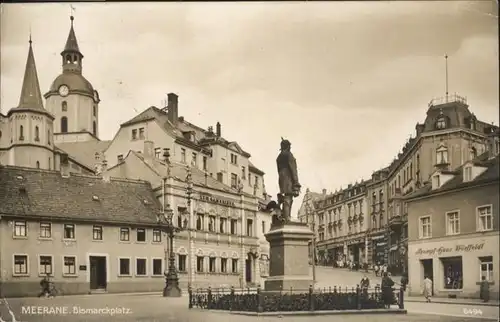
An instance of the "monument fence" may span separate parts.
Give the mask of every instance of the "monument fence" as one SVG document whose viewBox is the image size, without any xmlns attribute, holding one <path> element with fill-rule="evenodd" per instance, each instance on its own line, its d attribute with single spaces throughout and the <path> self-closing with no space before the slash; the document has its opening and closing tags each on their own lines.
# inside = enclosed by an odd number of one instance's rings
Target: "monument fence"
<svg viewBox="0 0 500 322">
<path fill-rule="evenodd" d="M 379 286 L 373 288 L 347 287 L 338 287 L 319 289 L 315 289 L 311 286 L 306 290 L 293 289 L 280 291 L 264 291 L 259 287 L 255 290 L 250 289 L 222 288 L 193 289 L 189 287 L 189 309 L 195 308 L 209 310 L 216 310 L 250 312 L 280 312 L 303 311 L 361 310 L 366 309 L 385 309 L 383 292 Z M 392 287 L 390 291 L 391 299 L 391 308 L 404 309 L 404 288 L 396 289 Z"/>
</svg>

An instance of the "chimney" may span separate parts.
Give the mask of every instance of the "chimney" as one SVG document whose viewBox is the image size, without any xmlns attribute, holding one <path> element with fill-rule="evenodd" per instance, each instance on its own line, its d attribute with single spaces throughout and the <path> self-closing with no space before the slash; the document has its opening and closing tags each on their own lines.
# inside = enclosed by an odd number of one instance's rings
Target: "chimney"
<svg viewBox="0 0 500 322">
<path fill-rule="evenodd" d="M 323 196 L 326 196 L 327 192 L 327 189 L 323 189 L 322 192 Z"/>
<path fill-rule="evenodd" d="M 168 113 L 167 113 L 169 121 L 173 124 L 176 125 L 178 120 L 178 97 L 179 96 L 174 93 L 168 93 L 167 96 L 167 105 Z"/>
<path fill-rule="evenodd" d="M 220 122 L 217 122 L 216 125 L 216 135 L 217 137 L 221 137 L 221 126 Z"/>
<path fill-rule="evenodd" d="M 154 154 L 154 144 L 152 141 L 146 140 L 144 142 L 144 149 L 143 153 L 144 157 L 149 159 L 153 158 Z"/>
<path fill-rule="evenodd" d="M 70 167 L 68 155 L 64 153 L 60 155 L 60 169 L 62 177 L 67 178 L 70 176 Z"/>
</svg>

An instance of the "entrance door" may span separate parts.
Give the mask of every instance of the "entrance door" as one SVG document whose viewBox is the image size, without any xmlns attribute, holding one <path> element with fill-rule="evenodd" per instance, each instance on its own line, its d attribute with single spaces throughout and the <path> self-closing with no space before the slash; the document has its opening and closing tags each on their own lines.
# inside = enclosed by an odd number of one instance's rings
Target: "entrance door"
<svg viewBox="0 0 500 322">
<path fill-rule="evenodd" d="M 432 290 L 432 295 L 434 295 L 434 290 L 433 292 L 435 282 L 433 276 L 433 259 L 424 259 L 426 260 L 421 260 L 421 262 L 423 269 L 424 274 L 423 278 L 428 277 L 432 280 L 433 284 L 432 282 L 433 289 Z"/>
<path fill-rule="evenodd" d="M 245 279 L 247 283 L 250 283 L 252 280 L 252 261 L 250 256 L 249 254 L 246 260 L 246 266 Z"/>
<path fill-rule="evenodd" d="M 359 253 L 359 247 L 358 245 L 354 245 L 350 247 L 352 247 L 353 255 L 353 262 L 357 265 L 356 267 L 360 266 L 359 265 L 360 260 Z"/>
<path fill-rule="evenodd" d="M 90 290 L 102 289 L 106 289 L 107 285 L 106 270 L 106 257 L 100 256 L 90 256 L 89 260 L 90 264 Z"/>
</svg>

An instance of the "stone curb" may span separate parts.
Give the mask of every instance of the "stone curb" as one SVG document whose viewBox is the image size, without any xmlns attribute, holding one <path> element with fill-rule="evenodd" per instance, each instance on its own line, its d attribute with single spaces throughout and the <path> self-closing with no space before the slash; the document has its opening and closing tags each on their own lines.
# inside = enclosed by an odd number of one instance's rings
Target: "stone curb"
<svg viewBox="0 0 500 322">
<path fill-rule="evenodd" d="M 432 303 L 441 304 L 452 304 L 459 305 L 480 306 L 486 306 L 499 307 L 500 303 L 490 302 L 482 302 L 462 301 L 446 301 L 437 299 L 437 300 L 433 299 L 432 301 L 431 299 L 431 305 Z M 404 298 L 404 302 L 413 302 L 426 303 L 426 301 L 425 300 Z"/>
<path fill-rule="evenodd" d="M 216 310 L 209 310 L 193 308 L 189 310 L 195 310 L 200 312 L 221 313 L 229 314 L 233 315 L 256 316 L 316 316 L 339 315 L 353 315 L 376 314 L 407 314 L 407 309 L 374 309 L 352 310 L 342 310 L 320 311 L 295 311 L 273 312 L 252 312 L 238 311 Z"/>
</svg>

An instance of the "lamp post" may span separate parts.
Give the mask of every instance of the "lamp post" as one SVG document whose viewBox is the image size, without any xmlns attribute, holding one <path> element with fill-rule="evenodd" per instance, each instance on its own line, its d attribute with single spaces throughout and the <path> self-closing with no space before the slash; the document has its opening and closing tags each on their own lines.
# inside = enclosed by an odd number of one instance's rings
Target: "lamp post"
<svg viewBox="0 0 500 322">
<path fill-rule="evenodd" d="M 187 217 L 191 219 L 191 204 L 193 192 L 193 186 L 191 170 L 189 166 L 190 165 L 186 165 L 186 183 L 187 211 Z M 192 260 L 191 256 L 192 252 L 190 250 L 189 254 L 188 263 L 188 288 L 191 287 L 192 281 Z M 188 233 L 188 241 L 189 249 L 191 249 L 191 227 L 187 227 Z"/>
</svg>

